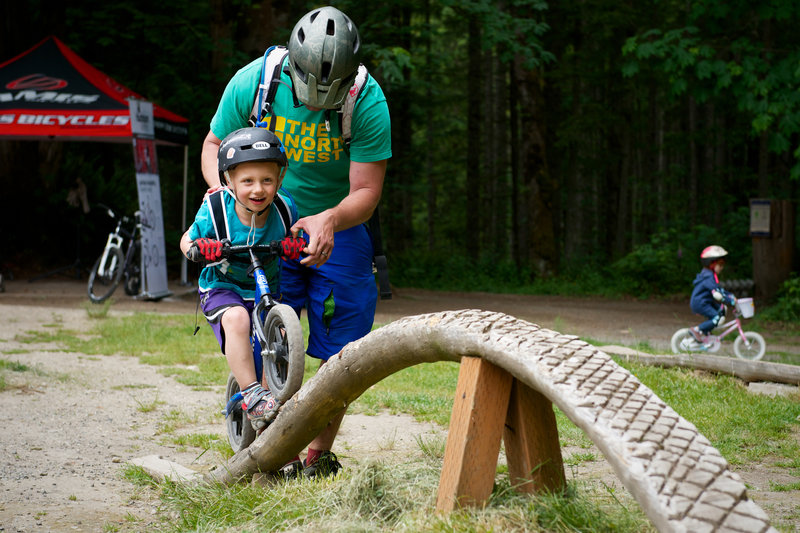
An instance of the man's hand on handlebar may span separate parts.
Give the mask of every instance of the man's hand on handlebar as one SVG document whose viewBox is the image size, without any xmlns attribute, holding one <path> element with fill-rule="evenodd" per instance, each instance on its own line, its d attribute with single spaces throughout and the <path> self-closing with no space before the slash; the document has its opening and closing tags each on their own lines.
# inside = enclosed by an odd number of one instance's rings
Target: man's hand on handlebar
<svg viewBox="0 0 800 533">
<path fill-rule="evenodd" d="M 281 242 L 283 254 L 282 254 L 284 258 L 291 260 L 299 259 L 302 251 L 306 246 L 307 243 L 303 237 L 285 237 Z"/>
<path fill-rule="evenodd" d="M 230 241 L 226 239 L 221 241 L 207 238 L 199 238 L 192 243 L 187 254 L 187 258 L 194 262 L 215 261 L 221 257 L 223 246 Z"/>
</svg>

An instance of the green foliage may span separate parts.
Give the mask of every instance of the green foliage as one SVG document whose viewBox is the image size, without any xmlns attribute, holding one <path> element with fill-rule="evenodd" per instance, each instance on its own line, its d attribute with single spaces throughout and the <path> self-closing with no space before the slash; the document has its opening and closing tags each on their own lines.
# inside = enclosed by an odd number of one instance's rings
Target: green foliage
<svg viewBox="0 0 800 533">
<path fill-rule="evenodd" d="M 690 232 L 682 232 L 672 229 L 651 235 L 650 242 L 636 247 L 628 254 L 611 265 L 609 273 L 613 285 L 623 293 L 640 296 L 677 293 L 691 291 L 693 278 L 701 269 L 699 256 L 703 249 L 712 244 L 720 244 L 730 253 L 722 279 L 750 278 L 752 265 L 749 259 L 751 251 L 751 244 L 747 238 L 743 238 L 742 221 L 748 214 L 748 208 L 741 208 L 736 213 L 740 222 L 738 231 L 717 230 L 703 225 L 695 226 Z"/>
<path fill-rule="evenodd" d="M 794 1 L 777 2 L 774 7 L 760 9 L 747 2 L 734 2 L 735 9 L 728 0 L 708 0 L 687 6 L 684 16 L 665 23 L 663 27 L 642 31 L 628 39 L 622 50 L 629 59 L 621 71 L 627 76 L 638 75 L 644 68 L 655 69 L 669 85 L 673 95 L 678 96 L 688 92 L 702 102 L 712 99 L 730 99 L 749 119 L 753 135 L 769 134 L 769 149 L 775 153 L 793 155 L 795 159 L 791 172 L 791 178 L 800 179 L 800 150 L 793 149 L 791 139 L 800 132 L 800 70 L 796 67 L 800 62 L 800 53 L 791 34 L 800 14 Z"/>
<path fill-rule="evenodd" d="M 752 275 L 752 244 L 747 232 L 749 221 L 749 208 L 742 207 L 728 214 L 718 228 L 702 225 L 683 230 L 673 228 L 652 234 L 648 242 L 637 246 L 629 253 L 609 265 L 604 263 L 602 257 L 565 267 L 555 277 L 536 277 L 529 269 L 519 268 L 508 259 L 492 257 L 478 258 L 464 256 L 455 251 L 445 250 L 430 253 L 415 251 L 390 256 L 391 280 L 394 285 L 438 290 L 459 291 L 481 291 L 506 293 L 616 296 L 629 295 L 640 297 L 691 292 L 693 278 L 702 269 L 699 258 L 701 250 L 712 244 L 721 244 L 730 253 L 721 279 L 749 279 Z"/>
<path fill-rule="evenodd" d="M 765 309 L 761 314 L 761 319 L 789 322 L 796 322 L 800 321 L 800 277 L 796 273 L 792 273 L 791 278 L 784 282 L 777 296 L 777 300 L 775 304 Z"/>
</svg>

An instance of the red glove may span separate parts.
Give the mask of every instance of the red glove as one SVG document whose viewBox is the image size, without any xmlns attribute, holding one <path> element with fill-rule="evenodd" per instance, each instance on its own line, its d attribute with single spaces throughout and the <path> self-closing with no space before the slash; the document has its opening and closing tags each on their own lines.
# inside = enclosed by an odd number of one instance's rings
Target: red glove
<svg viewBox="0 0 800 533">
<path fill-rule="evenodd" d="M 287 237 L 282 240 L 283 256 L 284 258 L 292 260 L 298 259 L 302 250 L 306 247 L 306 242 L 304 238 L 300 237 Z"/>
<path fill-rule="evenodd" d="M 195 248 L 199 251 L 199 255 L 207 261 L 214 261 L 220 257 L 223 245 L 223 242 L 218 240 L 206 238 L 199 238 L 193 242 L 190 252 L 190 256 L 198 256 L 192 253 Z"/>
</svg>

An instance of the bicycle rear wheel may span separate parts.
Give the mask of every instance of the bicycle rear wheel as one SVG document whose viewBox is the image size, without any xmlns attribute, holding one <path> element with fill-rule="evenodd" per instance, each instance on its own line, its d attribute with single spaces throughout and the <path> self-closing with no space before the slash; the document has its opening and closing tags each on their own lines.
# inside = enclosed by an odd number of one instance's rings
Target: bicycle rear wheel
<svg viewBox="0 0 800 533">
<path fill-rule="evenodd" d="M 692 353 L 692 347 L 697 345 L 697 342 L 695 341 L 688 328 L 682 328 L 674 333 L 671 339 L 671 346 L 672 352 L 676 354 L 681 353 Z"/>
<path fill-rule="evenodd" d="M 241 402 L 238 402 L 232 409 L 225 420 L 227 434 L 230 446 L 235 453 L 247 448 L 252 443 L 256 436 L 256 432 L 250 423 L 245 412 L 241 407 Z M 240 389 L 238 383 L 231 372 L 228 379 L 226 390 L 225 405 Z"/>
<path fill-rule="evenodd" d="M 302 328 L 296 313 L 292 308 L 284 304 L 277 304 L 269 310 L 264 325 L 264 336 L 266 340 L 262 354 L 264 363 L 264 371 L 270 389 L 273 395 L 279 402 L 284 403 L 300 388 L 303 378 L 305 362 Z"/>
<path fill-rule="evenodd" d="M 123 257 L 122 252 L 118 247 L 114 247 L 108 250 L 104 272 L 99 272 L 102 259 L 106 252 L 104 252 L 96 261 L 90 273 L 88 280 L 88 296 L 93 303 L 100 303 L 109 298 L 119 284 L 122 275 Z"/>
</svg>

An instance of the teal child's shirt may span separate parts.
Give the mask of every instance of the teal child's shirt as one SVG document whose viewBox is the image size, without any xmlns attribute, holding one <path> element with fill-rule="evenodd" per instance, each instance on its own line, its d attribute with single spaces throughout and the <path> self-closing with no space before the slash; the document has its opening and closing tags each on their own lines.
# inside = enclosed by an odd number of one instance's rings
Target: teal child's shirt
<svg viewBox="0 0 800 533">
<path fill-rule="evenodd" d="M 204 267 L 198 281 L 199 291 L 205 292 L 213 288 L 236 291 L 244 300 L 253 300 L 255 296 L 255 280 L 247 272 L 250 262 L 249 255 L 243 254 L 228 260 Z M 267 220 L 263 227 L 253 230 L 241 222 L 235 210 L 235 200 L 231 194 L 225 191 L 222 196 L 228 222 L 229 239 L 233 245 L 258 244 L 267 244 L 271 241 L 281 239 L 290 234 L 289 228 L 285 228 L 277 208 L 271 206 Z M 193 240 L 200 238 L 216 238 L 212 215 L 207 201 L 203 201 L 189 230 L 189 238 Z M 269 256 L 260 257 L 272 294 L 279 293 L 279 279 L 280 259 Z M 283 191 L 279 191 L 280 196 L 284 199 L 289 207 L 292 225 L 298 220 L 297 208 L 291 196 Z"/>
<path fill-rule="evenodd" d="M 336 111 L 329 111 L 330 133 L 325 126 L 326 111 L 309 111 L 305 106 L 295 107 L 291 87 L 291 76 L 281 68 L 281 81 L 276 92 L 273 108 L 275 116 L 275 132 L 285 145 L 289 163 L 283 186 L 296 200 L 300 217 L 313 215 L 337 205 L 350 192 L 349 171 L 350 161 L 366 163 L 385 160 L 391 157 L 391 126 L 387 102 L 382 90 L 373 77 L 369 76 L 354 109 L 351 130 L 352 139 L 348 155 L 345 151 Z M 237 129 L 247 126 L 260 80 L 263 58 L 259 58 L 239 70 L 228 83 L 210 125 L 211 132 L 220 139 Z"/>
</svg>

